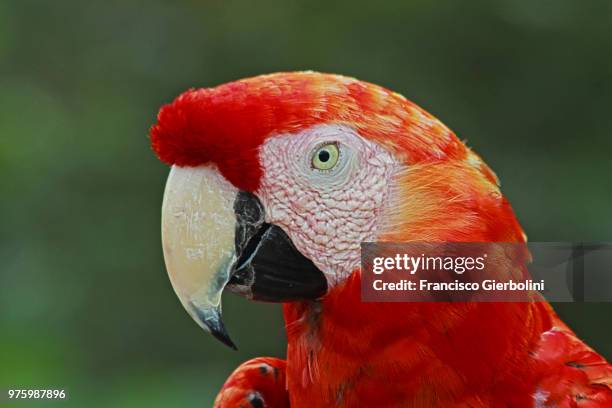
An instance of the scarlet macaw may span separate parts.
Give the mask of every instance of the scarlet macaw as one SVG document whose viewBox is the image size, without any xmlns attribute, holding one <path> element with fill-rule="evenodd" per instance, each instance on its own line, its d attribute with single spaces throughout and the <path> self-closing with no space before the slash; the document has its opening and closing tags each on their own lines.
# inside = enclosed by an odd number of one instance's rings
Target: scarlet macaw
<svg viewBox="0 0 612 408">
<path fill-rule="evenodd" d="M 370 241 L 525 242 L 525 236 L 491 169 L 441 122 L 400 95 L 379 86 L 342 76 L 312 72 L 295 72 L 260 76 L 205 89 L 189 90 L 161 109 L 150 134 L 153 150 L 163 162 L 172 165 L 164 200 L 162 227 L 165 258 L 170 277 L 183 305 L 199 324 L 229 346 L 233 346 L 220 318 L 220 297 L 224 288 L 255 300 L 283 302 L 288 341 L 286 360 L 259 357 L 243 364 L 227 379 L 214 404 L 218 407 L 612 407 L 612 369 L 606 360 L 580 341 L 545 302 L 499 303 L 369 303 L 360 301 L 360 242 Z"/>
</svg>

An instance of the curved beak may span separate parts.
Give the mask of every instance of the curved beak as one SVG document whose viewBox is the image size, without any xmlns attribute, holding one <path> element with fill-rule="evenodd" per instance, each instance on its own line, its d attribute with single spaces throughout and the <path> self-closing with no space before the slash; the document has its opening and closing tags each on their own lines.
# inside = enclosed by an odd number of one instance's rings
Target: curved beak
<svg viewBox="0 0 612 408">
<path fill-rule="evenodd" d="M 215 169 L 207 166 L 193 167 L 183 167 L 173 166 L 167 181 L 162 208 L 162 239 L 165 262 L 172 285 L 184 308 L 199 325 L 229 347 L 236 349 L 225 328 L 221 316 L 221 296 L 225 287 L 250 299 L 277 302 L 282 302 L 320 298 L 327 290 L 327 283 L 324 276 L 309 259 L 305 258 L 295 247 L 285 232 L 280 227 L 264 222 L 264 208 L 254 194 L 239 191 Z"/>
<path fill-rule="evenodd" d="M 183 306 L 194 320 L 202 327 L 228 346 L 236 348 L 229 337 L 221 319 L 221 294 L 230 277 L 230 268 L 235 260 L 234 243 L 235 218 L 233 211 L 233 203 L 238 191 L 214 170 L 206 167 L 181 167 L 173 166 L 167 181 L 162 208 L 162 240 L 165 263 L 173 287 Z"/>
</svg>

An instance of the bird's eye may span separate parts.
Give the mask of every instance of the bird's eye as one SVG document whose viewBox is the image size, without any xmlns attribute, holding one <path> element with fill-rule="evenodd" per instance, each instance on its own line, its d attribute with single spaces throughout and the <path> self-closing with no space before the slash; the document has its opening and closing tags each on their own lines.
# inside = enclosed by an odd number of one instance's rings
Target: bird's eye
<svg viewBox="0 0 612 408">
<path fill-rule="evenodd" d="M 312 168 L 320 170 L 329 170 L 333 168 L 337 163 L 339 159 L 340 153 L 337 143 L 329 143 L 321 146 L 317 148 L 313 154 L 312 159 Z"/>
</svg>

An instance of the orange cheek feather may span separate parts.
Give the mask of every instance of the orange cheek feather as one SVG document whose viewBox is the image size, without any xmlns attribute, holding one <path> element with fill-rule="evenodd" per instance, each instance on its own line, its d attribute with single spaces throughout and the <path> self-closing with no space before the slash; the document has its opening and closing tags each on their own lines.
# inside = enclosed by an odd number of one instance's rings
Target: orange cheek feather
<svg viewBox="0 0 612 408">
<path fill-rule="evenodd" d="M 498 187 L 488 174 L 489 170 L 484 164 L 468 165 L 462 160 L 439 163 L 421 163 L 407 166 L 407 170 L 398 175 L 396 192 L 392 198 L 384 218 L 379 240 L 400 242 L 415 241 L 484 242 L 525 242 L 525 236 L 508 201 L 501 194 Z"/>
</svg>

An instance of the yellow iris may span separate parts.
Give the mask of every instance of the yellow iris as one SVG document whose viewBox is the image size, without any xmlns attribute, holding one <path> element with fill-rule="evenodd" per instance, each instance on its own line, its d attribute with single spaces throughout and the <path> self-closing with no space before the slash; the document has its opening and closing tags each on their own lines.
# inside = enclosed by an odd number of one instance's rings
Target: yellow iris
<svg viewBox="0 0 612 408">
<path fill-rule="evenodd" d="M 333 168 L 337 163 L 339 158 L 340 153 L 338 147 L 336 143 L 331 143 L 320 146 L 314 153 L 312 159 L 312 167 L 319 170 L 329 170 Z"/>
</svg>

